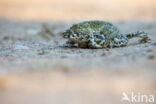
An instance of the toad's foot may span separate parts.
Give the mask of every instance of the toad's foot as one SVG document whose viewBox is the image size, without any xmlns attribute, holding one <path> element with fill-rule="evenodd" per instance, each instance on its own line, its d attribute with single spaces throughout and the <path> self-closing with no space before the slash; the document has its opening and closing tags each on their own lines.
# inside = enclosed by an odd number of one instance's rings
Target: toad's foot
<svg viewBox="0 0 156 104">
<path fill-rule="evenodd" d="M 149 41 L 150 39 L 147 35 L 147 33 L 143 31 L 138 31 L 134 33 L 125 34 L 125 36 L 129 39 L 136 37 L 137 37 L 141 38 L 140 43 L 145 43 Z"/>
<path fill-rule="evenodd" d="M 148 37 L 146 37 L 142 39 L 138 42 L 141 43 L 146 43 L 150 41 L 151 39 Z"/>
<path fill-rule="evenodd" d="M 96 48 L 94 49 L 99 48 L 103 48 L 103 45 L 102 47 L 99 43 L 98 45 L 96 41 L 95 40 L 95 39 L 93 35 L 90 35 L 89 43 L 88 44 L 89 48 Z"/>
</svg>

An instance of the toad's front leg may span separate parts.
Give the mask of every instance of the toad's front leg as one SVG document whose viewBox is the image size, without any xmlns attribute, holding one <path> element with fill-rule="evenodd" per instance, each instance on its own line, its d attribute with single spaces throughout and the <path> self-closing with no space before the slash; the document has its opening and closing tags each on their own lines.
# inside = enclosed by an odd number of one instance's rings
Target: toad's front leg
<svg viewBox="0 0 156 104">
<path fill-rule="evenodd" d="M 91 48 L 96 48 L 94 49 L 99 48 L 103 48 L 103 46 L 99 44 L 100 43 L 96 41 L 93 35 L 91 35 L 89 40 L 88 47 Z"/>
<path fill-rule="evenodd" d="M 71 40 L 67 40 L 69 41 L 65 41 L 67 42 L 62 45 L 65 47 L 77 47 L 78 45 L 78 44 Z"/>
</svg>

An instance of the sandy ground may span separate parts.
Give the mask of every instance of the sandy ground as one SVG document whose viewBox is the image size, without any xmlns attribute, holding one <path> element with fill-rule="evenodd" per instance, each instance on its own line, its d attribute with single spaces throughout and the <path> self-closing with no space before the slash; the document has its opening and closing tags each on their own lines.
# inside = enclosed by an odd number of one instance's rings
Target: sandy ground
<svg viewBox="0 0 156 104">
<path fill-rule="evenodd" d="M 36 3 L 35 0 L 30 1 L 8 0 L 1 0 L 0 3 L 0 15 L 1 19 L 0 20 L 0 104 L 123 104 L 129 104 L 129 102 L 121 102 L 122 95 L 123 91 L 129 95 L 133 92 L 137 95 L 143 94 L 156 96 L 156 22 L 155 17 L 156 15 L 155 0 L 142 0 L 145 2 L 134 2 L 134 0 L 129 1 L 127 0 L 125 5 L 125 0 L 115 0 L 111 0 L 108 2 L 100 0 L 97 4 L 94 0 L 88 3 L 80 1 L 71 2 L 68 0 L 63 4 L 61 0 L 55 1 L 46 0 L 48 1 L 46 3 L 42 1 Z M 127 47 L 108 49 L 90 49 L 72 48 L 62 47 L 62 45 L 66 40 L 61 37 L 60 33 L 71 26 L 74 23 L 85 20 L 89 20 L 92 19 L 99 19 L 111 21 L 119 28 L 122 33 L 134 32 L 138 30 L 142 30 L 146 31 L 151 39 L 151 41 L 147 43 L 141 44 L 138 43 L 138 39 L 132 39 Z M 49 10 L 49 7 L 56 16 L 47 13 L 51 11 L 44 12 L 45 10 Z M 128 8 L 127 10 L 123 10 L 124 6 Z M 52 6 L 48 7 L 50 2 Z M 80 17 L 76 18 L 78 13 Z M 25 12 L 23 16 L 21 12 Z M 133 10 L 128 7 L 133 7 Z M 109 6 L 102 6 L 109 4 Z M 74 5 L 71 7 L 68 5 Z M 39 14 L 38 11 L 42 11 Z M 67 13 L 63 13 L 64 10 Z M 142 104 L 141 102 L 136 104 Z M 153 102 L 148 104 L 154 104 Z M 117 13 L 121 12 L 120 15 Z M 79 10 L 80 4 L 81 8 Z M 121 6 L 121 8 L 117 7 Z"/>
</svg>

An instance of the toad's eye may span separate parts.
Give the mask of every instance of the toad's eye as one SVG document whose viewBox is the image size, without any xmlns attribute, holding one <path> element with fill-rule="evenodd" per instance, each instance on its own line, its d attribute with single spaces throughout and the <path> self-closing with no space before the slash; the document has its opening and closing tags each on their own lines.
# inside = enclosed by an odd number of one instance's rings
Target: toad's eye
<svg viewBox="0 0 156 104">
<path fill-rule="evenodd" d="M 68 30 L 65 31 L 64 34 L 72 34 L 72 31 L 68 29 Z"/>
</svg>

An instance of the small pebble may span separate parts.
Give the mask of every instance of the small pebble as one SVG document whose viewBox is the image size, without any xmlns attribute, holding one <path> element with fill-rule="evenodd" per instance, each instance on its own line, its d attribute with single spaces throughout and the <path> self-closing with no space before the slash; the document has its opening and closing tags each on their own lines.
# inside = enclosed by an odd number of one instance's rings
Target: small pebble
<svg viewBox="0 0 156 104">
<path fill-rule="evenodd" d="M 153 50 L 152 49 L 148 49 L 147 52 L 153 52 Z"/>
<path fill-rule="evenodd" d="M 68 57 L 66 56 L 61 56 L 62 59 L 63 57 L 63 59 Z"/>
<path fill-rule="evenodd" d="M 106 56 L 106 53 L 102 53 L 101 56 Z"/>
<path fill-rule="evenodd" d="M 108 47 L 107 49 L 106 47 L 106 51 L 109 51 Z"/>
<path fill-rule="evenodd" d="M 111 55 L 113 53 L 111 52 L 105 51 L 107 52 L 104 52 L 100 55 L 102 56 Z"/>
<path fill-rule="evenodd" d="M 17 50 L 28 50 L 29 48 L 29 47 L 21 45 L 16 45 L 14 49 Z"/>
<path fill-rule="evenodd" d="M 49 52 L 46 50 L 42 50 L 44 49 L 40 50 L 39 49 L 38 55 L 43 55 Z"/>
<path fill-rule="evenodd" d="M 148 59 L 152 60 L 156 57 L 154 55 L 150 55 L 149 54 Z"/>
<path fill-rule="evenodd" d="M 3 40 L 9 40 L 9 37 L 5 36 L 4 38 L 3 36 Z"/>
<path fill-rule="evenodd" d="M 46 53 L 44 51 L 40 51 L 39 53 L 38 51 L 38 55 L 44 55 Z"/>
</svg>

